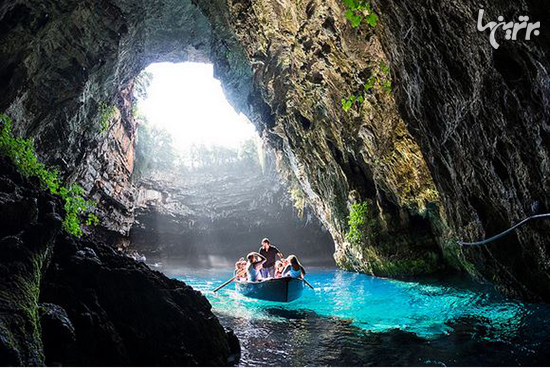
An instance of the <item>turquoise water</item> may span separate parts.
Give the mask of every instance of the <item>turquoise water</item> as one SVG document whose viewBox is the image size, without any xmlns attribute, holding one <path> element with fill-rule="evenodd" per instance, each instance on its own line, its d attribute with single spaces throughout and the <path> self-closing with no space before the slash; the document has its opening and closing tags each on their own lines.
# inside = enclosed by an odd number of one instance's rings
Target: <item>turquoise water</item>
<svg viewBox="0 0 550 368">
<path fill-rule="evenodd" d="M 388 344 L 398 348 L 413 343 L 410 360 L 403 365 L 458 364 L 475 365 L 461 349 L 470 350 L 480 344 L 486 349 L 479 353 L 487 359 L 484 364 L 500 364 L 512 350 L 514 359 L 533 364 L 544 358 L 539 351 L 548 347 L 550 309 L 545 305 L 527 304 L 503 299 L 490 289 L 459 279 L 443 281 L 426 279 L 421 281 L 398 281 L 336 270 L 313 270 L 306 276 L 316 290 L 305 289 L 303 297 L 291 303 L 275 303 L 245 298 L 236 292 L 232 284 L 217 293 L 211 291 L 233 275 L 230 270 L 216 272 L 192 271 L 176 277 L 203 292 L 224 324 L 234 329 L 243 344 L 243 365 L 292 365 L 301 358 L 303 364 L 321 364 L 336 365 L 343 360 L 352 365 L 365 365 L 364 359 L 377 359 L 379 356 L 364 356 L 364 345 L 369 344 L 371 350 L 384 349 L 381 356 L 388 355 Z M 335 342 L 322 348 L 311 336 L 331 330 Z M 274 348 L 269 351 L 274 360 L 265 360 L 258 350 L 264 349 L 263 345 L 258 346 L 258 336 L 264 336 Z M 292 343 L 295 336 L 301 336 L 302 344 L 313 344 L 311 351 L 298 356 L 301 350 Z M 389 339 L 383 347 L 370 340 Z M 380 364 L 392 365 L 390 353 Z M 495 361 L 492 360 L 491 349 L 496 349 Z M 335 360 L 322 360 L 332 355 Z M 407 344 L 399 343 L 404 337 Z M 440 346 L 434 353 L 434 346 Z M 502 347 L 504 354 L 499 352 Z"/>
</svg>

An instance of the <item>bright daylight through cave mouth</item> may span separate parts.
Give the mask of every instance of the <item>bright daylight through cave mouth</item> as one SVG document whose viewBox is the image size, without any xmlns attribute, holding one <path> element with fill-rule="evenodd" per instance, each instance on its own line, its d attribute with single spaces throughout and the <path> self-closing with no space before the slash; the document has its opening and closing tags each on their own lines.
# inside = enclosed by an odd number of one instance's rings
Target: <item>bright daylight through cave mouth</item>
<svg viewBox="0 0 550 368">
<path fill-rule="evenodd" d="M 144 70 L 138 80 L 145 81 L 145 85 L 141 86 L 143 94 L 137 93 L 139 111 L 152 126 L 166 131 L 172 137 L 174 148 L 181 152 L 188 149 L 192 146 L 222 147 L 230 149 L 239 149 L 247 141 L 253 141 L 259 137 L 252 123 L 242 114 L 237 113 L 227 100 L 222 89 L 220 81 L 213 77 L 213 65 L 201 63 L 158 63 L 151 65 Z"/>
<path fill-rule="evenodd" d="M 283 248 L 285 255 L 300 254 L 314 265 L 333 265 L 333 244 L 327 232 L 296 195 L 297 187 L 290 187 L 277 171 L 274 152 L 265 148 L 253 124 L 242 114 L 237 113 L 226 99 L 220 81 L 214 78 L 212 64 L 190 63 L 160 63 L 150 65 L 135 80 L 134 93 L 137 103 L 134 113 L 137 123 L 134 176 L 138 189 L 138 205 L 135 224 L 130 233 L 131 248 L 136 259 L 144 259 L 168 272 L 177 273 L 180 266 L 196 269 L 217 269 L 233 267 L 236 261 L 253 251 L 258 252 L 263 238 L 268 238 Z"/>
<path fill-rule="evenodd" d="M 312 0 L 117 0 L 0 1 L 0 365 L 16 366 L 550 366 L 550 126 L 549 1 L 480 1 Z"/>
</svg>

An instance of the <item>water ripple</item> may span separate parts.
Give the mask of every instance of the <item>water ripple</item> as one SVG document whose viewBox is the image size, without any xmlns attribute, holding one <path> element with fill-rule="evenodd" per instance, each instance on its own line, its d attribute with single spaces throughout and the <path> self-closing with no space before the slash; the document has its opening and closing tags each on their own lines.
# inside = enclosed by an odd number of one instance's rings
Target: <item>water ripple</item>
<svg viewBox="0 0 550 368">
<path fill-rule="evenodd" d="M 224 323 L 234 329 L 243 344 L 243 357 L 241 363 L 247 365 L 319 365 L 372 364 L 377 361 L 384 365 L 402 364 L 409 365 L 449 365 L 510 364 L 514 361 L 533 364 L 548 363 L 547 354 L 540 351 L 549 351 L 550 321 L 550 307 L 543 305 L 521 303 L 503 299 L 491 290 L 461 279 L 452 281 L 428 280 L 411 282 L 391 280 L 334 270 L 321 270 L 310 272 L 307 278 L 316 290 L 305 289 L 303 297 L 291 303 L 276 303 L 244 298 L 231 285 L 216 293 L 211 292 L 215 287 L 231 277 L 231 270 L 212 273 L 193 271 L 176 277 L 202 291 Z M 470 349 L 482 349 L 477 354 L 479 364 L 466 353 Z M 365 353 L 365 345 L 371 346 L 371 353 Z M 414 351 L 403 353 L 403 349 L 412 347 Z"/>
</svg>

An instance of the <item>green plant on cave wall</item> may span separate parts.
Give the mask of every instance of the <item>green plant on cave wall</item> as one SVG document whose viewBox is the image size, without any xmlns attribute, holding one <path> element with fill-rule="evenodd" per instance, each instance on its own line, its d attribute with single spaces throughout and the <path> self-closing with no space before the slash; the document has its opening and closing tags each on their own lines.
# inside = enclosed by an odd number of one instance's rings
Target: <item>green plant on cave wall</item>
<svg viewBox="0 0 550 368">
<path fill-rule="evenodd" d="M 99 219 L 93 212 L 96 205 L 93 201 L 85 200 L 82 188 L 77 185 L 72 185 L 68 187 L 63 186 L 59 179 L 57 170 L 51 170 L 41 163 L 36 155 L 33 140 L 14 137 L 12 130 L 12 122 L 10 118 L 0 113 L 0 152 L 9 157 L 23 175 L 27 177 L 37 176 L 41 185 L 51 193 L 59 196 L 64 200 L 65 217 L 63 221 L 63 228 L 69 233 L 76 236 L 82 236 L 82 227 L 81 220 L 85 219 L 86 225 L 90 226 L 99 224 Z"/>
<path fill-rule="evenodd" d="M 380 62 L 374 72 L 366 81 L 363 86 L 363 91 L 358 94 L 352 94 L 345 98 L 342 98 L 341 102 L 344 112 L 348 112 L 351 108 L 355 106 L 359 107 L 364 102 L 366 95 L 372 93 L 373 89 L 378 86 L 385 92 L 391 95 L 392 89 L 391 68 L 383 61 Z"/>
<path fill-rule="evenodd" d="M 101 102 L 99 107 L 100 115 L 99 124 L 98 122 L 99 128 L 99 132 L 101 133 L 105 132 L 109 128 L 110 122 L 110 121 L 114 119 L 119 112 L 118 108 L 114 106 L 110 106 L 103 102 Z"/>
<path fill-rule="evenodd" d="M 342 109 L 346 112 L 347 112 L 355 105 L 359 105 L 363 103 L 364 101 L 364 95 L 359 95 L 357 96 L 353 94 L 345 98 L 342 99 Z"/>
<path fill-rule="evenodd" d="M 372 28 L 377 26 L 379 17 L 374 11 L 369 1 L 363 0 L 343 0 L 346 7 L 345 16 L 351 23 L 352 27 L 355 28 L 359 26 L 363 21 L 370 25 Z"/>
<path fill-rule="evenodd" d="M 391 94 L 392 90 L 392 85 L 391 70 L 389 65 L 385 64 L 385 62 L 384 61 L 380 61 L 379 66 L 379 72 L 380 84 L 383 90 L 388 93 Z"/>
<path fill-rule="evenodd" d="M 385 63 L 384 61 L 380 61 L 377 68 L 376 68 L 371 76 L 367 80 L 364 85 L 364 91 L 369 94 L 376 86 L 380 86 L 382 90 L 388 93 L 392 93 L 392 84 L 391 71 L 390 66 Z"/>
<path fill-rule="evenodd" d="M 348 232 L 346 233 L 346 237 L 349 242 L 356 245 L 361 245 L 366 243 L 369 239 L 373 239 L 377 234 L 378 230 L 376 220 L 372 219 L 369 210 L 368 202 L 359 202 L 351 205 L 350 212 L 348 218 Z"/>
</svg>

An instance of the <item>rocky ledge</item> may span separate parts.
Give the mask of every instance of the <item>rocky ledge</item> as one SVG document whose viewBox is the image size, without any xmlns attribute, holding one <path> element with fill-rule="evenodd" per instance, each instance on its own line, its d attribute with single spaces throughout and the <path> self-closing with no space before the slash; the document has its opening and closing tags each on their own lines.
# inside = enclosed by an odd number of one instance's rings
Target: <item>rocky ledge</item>
<svg viewBox="0 0 550 368">
<path fill-rule="evenodd" d="M 38 180 L 23 178 L 5 158 L 0 155 L 0 220 L 3 225 L 0 229 L 0 361 L 4 365 L 181 365 L 226 365 L 238 361 L 239 342 L 232 332 L 226 332 L 211 311 L 211 306 L 204 296 L 182 282 L 171 279 L 118 253 L 109 246 L 67 236 L 61 230 L 62 206 L 60 201 L 39 188 Z"/>
</svg>

